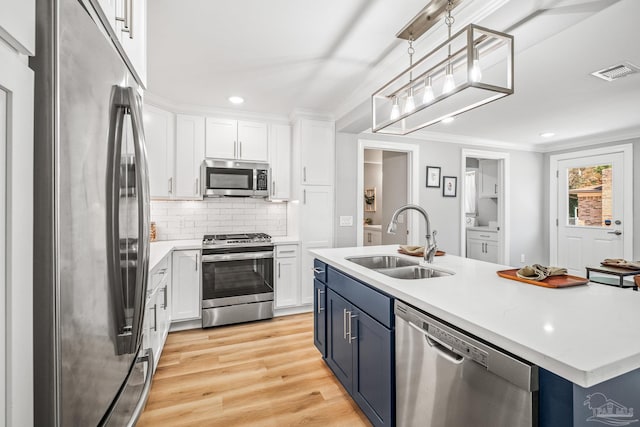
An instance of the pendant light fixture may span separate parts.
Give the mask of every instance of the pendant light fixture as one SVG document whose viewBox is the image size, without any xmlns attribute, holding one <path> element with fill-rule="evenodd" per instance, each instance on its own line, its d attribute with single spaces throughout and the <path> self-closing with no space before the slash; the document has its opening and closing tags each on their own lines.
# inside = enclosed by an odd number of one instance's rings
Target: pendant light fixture
<svg viewBox="0 0 640 427">
<path fill-rule="evenodd" d="M 467 25 L 452 35 L 452 28 L 455 22 L 452 12 L 463 0 L 432 0 L 421 12 L 398 33 L 398 37 L 409 41 L 409 67 L 372 95 L 372 131 L 387 134 L 404 135 L 441 122 L 444 118 L 455 116 L 513 93 L 513 55 L 513 36 L 473 24 Z M 413 63 L 413 42 L 437 23 L 443 21 L 447 28 L 447 40 Z"/>
</svg>

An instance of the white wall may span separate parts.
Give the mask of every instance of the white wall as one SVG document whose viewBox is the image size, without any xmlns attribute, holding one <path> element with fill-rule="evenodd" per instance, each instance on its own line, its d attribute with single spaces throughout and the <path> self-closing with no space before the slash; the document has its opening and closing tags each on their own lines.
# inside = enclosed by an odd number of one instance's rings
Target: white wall
<svg viewBox="0 0 640 427">
<path fill-rule="evenodd" d="M 336 175 L 335 196 L 336 200 L 335 211 L 336 217 L 334 223 L 336 224 L 335 247 L 351 247 L 357 245 L 357 232 L 356 227 L 360 227 L 362 224 L 356 224 L 355 220 L 357 217 L 357 197 L 359 197 L 359 190 L 357 190 L 357 148 L 358 136 L 355 134 L 341 133 L 336 133 L 336 169 Z M 354 223 L 350 226 L 340 226 L 339 216 L 351 216 Z"/>
<path fill-rule="evenodd" d="M 151 221 L 156 222 L 157 232 L 157 240 L 201 239 L 204 234 L 238 233 L 249 232 L 262 232 L 275 236 L 283 236 L 287 234 L 287 203 L 270 203 L 260 199 L 246 198 L 220 198 L 201 201 L 151 201 Z"/>
<path fill-rule="evenodd" d="M 420 145 L 420 184 L 419 198 L 420 204 L 430 215 L 432 228 L 438 231 L 438 244 L 441 249 L 456 255 L 460 253 L 460 224 L 462 212 L 460 195 L 461 175 L 460 177 L 461 153 L 462 148 L 481 149 L 480 147 L 438 142 L 423 141 L 405 137 L 395 137 L 367 134 L 366 139 L 414 143 Z M 512 265 L 519 266 L 520 254 L 524 253 L 528 262 L 548 263 L 548 259 L 546 190 L 543 154 L 509 150 L 502 150 L 511 153 L 511 175 L 505 178 L 510 181 L 511 191 L 511 226 L 510 257 Z M 336 215 L 356 215 L 355 203 L 357 163 L 357 145 L 358 135 L 352 134 L 338 133 L 336 141 L 336 166 L 337 174 L 336 197 Z M 442 188 L 426 188 L 426 166 L 440 166 L 442 176 L 458 176 L 457 198 L 442 197 Z M 356 245 L 356 230 L 351 227 L 337 227 L 336 242 L 339 247 L 352 246 Z M 418 236 L 424 236 L 423 224 Z M 489 151 L 498 151 L 492 147 Z M 425 243 L 421 241 L 409 243 Z"/>
</svg>

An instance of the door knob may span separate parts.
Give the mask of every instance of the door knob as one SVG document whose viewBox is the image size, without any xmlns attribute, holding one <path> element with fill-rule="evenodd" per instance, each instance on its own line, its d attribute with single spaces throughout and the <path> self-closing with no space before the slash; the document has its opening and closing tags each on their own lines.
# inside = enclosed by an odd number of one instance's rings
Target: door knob
<svg viewBox="0 0 640 427">
<path fill-rule="evenodd" d="M 607 234 L 611 234 L 620 235 L 622 234 L 622 232 L 618 230 L 614 230 L 616 231 L 607 232 Z"/>
</svg>

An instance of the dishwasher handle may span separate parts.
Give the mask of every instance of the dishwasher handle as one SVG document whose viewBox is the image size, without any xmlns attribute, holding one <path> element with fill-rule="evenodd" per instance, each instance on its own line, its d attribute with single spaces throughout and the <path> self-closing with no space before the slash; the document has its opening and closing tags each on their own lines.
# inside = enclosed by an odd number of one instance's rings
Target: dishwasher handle
<svg viewBox="0 0 640 427">
<path fill-rule="evenodd" d="M 444 358 L 455 364 L 460 364 L 464 362 L 465 357 L 457 353 L 450 349 L 442 343 L 436 338 L 430 335 L 422 328 L 409 321 L 408 324 L 415 329 L 422 333 L 425 337 L 427 344 L 435 350 Z"/>
</svg>

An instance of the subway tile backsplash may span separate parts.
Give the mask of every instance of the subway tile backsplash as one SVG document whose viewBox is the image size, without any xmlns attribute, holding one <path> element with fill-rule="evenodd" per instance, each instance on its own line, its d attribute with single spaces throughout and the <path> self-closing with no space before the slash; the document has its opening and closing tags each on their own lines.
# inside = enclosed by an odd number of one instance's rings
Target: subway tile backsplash
<svg viewBox="0 0 640 427">
<path fill-rule="evenodd" d="M 156 222 L 157 240 L 200 239 L 206 234 L 255 232 L 264 232 L 274 236 L 285 236 L 287 232 L 287 203 L 271 203 L 260 199 L 244 198 L 222 198 L 200 201 L 151 201 L 151 221 Z"/>
</svg>

